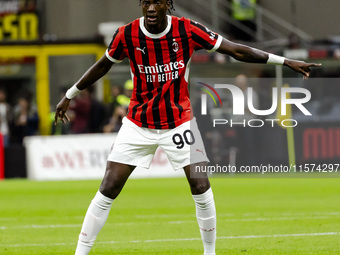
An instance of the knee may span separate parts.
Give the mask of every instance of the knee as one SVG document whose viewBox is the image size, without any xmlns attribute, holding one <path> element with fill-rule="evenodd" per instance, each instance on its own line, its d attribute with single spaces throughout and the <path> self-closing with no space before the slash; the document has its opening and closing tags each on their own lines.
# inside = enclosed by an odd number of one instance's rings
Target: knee
<svg viewBox="0 0 340 255">
<path fill-rule="evenodd" d="M 118 178 L 112 178 L 112 176 L 106 175 L 105 176 L 102 181 L 99 191 L 105 196 L 110 197 L 108 198 L 114 199 L 118 196 L 122 189 L 125 183 L 125 180 L 122 180 Z"/>
<path fill-rule="evenodd" d="M 203 194 L 204 193 L 210 188 L 210 184 L 208 179 L 204 180 L 198 180 L 193 183 L 190 184 L 192 194 L 195 195 Z"/>
<path fill-rule="evenodd" d="M 120 190 L 115 182 L 112 182 L 104 178 L 102 182 L 99 190 L 103 195 L 108 197 L 112 199 L 115 199 L 118 195 L 119 194 L 121 189 Z"/>
<path fill-rule="evenodd" d="M 108 162 L 105 174 L 99 190 L 104 195 L 112 199 L 115 199 L 119 194 L 124 186 L 125 183 L 132 171 L 133 171 L 134 167 L 128 165 L 112 162 Z"/>
<path fill-rule="evenodd" d="M 110 174 L 110 170 L 107 170 L 105 175 L 100 186 L 100 187 L 99 191 L 105 196 L 110 197 L 108 198 L 114 199 L 118 196 L 124 185 L 124 181 L 122 184 L 122 181 L 113 174 Z"/>
</svg>

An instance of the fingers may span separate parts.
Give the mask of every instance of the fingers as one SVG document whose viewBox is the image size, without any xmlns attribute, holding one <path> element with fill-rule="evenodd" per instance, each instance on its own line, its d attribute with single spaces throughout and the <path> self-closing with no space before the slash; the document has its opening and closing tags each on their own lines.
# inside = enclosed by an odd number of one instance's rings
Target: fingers
<svg viewBox="0 0 340 255">
<path fill-rule="evenodd" d="M 59 118 L 61 113 L 60 110 L 57 109 L 54 115 L 54 125 L 57 125 L 58 121 L 58 117 Z"/>
<path fill-rule="evenodd" d="M 64 124 L 68 123 L 66 122 L 71 120 L 69 118 L 67 115 L 63 110 L 59 115 L 59 118 L 63 123 Z"/>
<path fill-rule="evenodd" d="M 67 121 L 70 122 L 70 119 L 66 113 L 65 112 L 61 118 L 60 116 L 60 118 L 64 125 L 65 123 L 66 125 Z"/>
<path fill-rule="evenodd" d="M 301 72 L 304 76 L 303 79 L 306 80 L 308 79 L 310 75 L 311 69 L 310 67 L 314 67 L 321 66 L 321 64 L 318 64 L 313 63 L 309 64 L 305 66 L 302 69 L 301 67 L 300 74 Z"/>
<path fill-rule="evenodd" d="M 66 113 L 67 112 L 61 111 L 57 111 L 55 115 L 55 120 L 54 125 L 56 125 L 58 121 L 58 119 L 64 123 L 62 124 L 66 124 L 68 120 L 68 122 L 70 122 L 70 118 L 69 117 Z"/>
<path fill-rule="evenodd" d="M 303 76 L 304 81 L 310 77 L 311 68 L 315 67 L 319 67 L 323 64 L 319 63 L 306 63 L 302 61 L 298 61 L 290 60 L 292 61 L 288 61 L 288 66 L 295 71 L 301 73 Z"/>
<path fill-rule="evenodd" d="M 69 116 L 65 113 L 65 117 L 68 122 L 70 122 L 70 120 Z"/>
<path fill-rule="evenodd" d="M 59 112 L 58 109 L 55 114 L 54 121 L 54 125 L 57 125 Z"/>
<path fill-rule="evenodd" d="M 319 67 L 323 65 L 320 63 L 310 63 L 309 62 L 308 67 Z"/>
</svg>

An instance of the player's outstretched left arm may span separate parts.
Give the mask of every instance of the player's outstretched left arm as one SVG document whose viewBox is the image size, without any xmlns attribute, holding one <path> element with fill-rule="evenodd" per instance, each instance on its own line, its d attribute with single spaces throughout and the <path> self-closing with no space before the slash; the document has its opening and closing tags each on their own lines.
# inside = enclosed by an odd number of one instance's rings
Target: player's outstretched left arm
<svg viewBox="0 0 340 255">
<path fill-rule="evenodd" d="M 271 64 L 284 65 L 301 74 L 307 79 L 310 75 L 311 67 L 318 67 L 322 64 L 310 63 L 306 63 L 303 61 L 299 61 L 285 58 L 270 54 L 261 50 L 250 47 L 245 45 L 234 43 L 226 39 L 223 39 L 221 44 L 217 51 L 223 54 L 227 54 L 231 56 L 237 60 L 244 62 L 255 63 L 261 63 L 265 64 L 266 63 Z"/>
<path fill-rule="evenodd" d="M 293 70 L 299 73 L 303 74 L 304 78 L 305 79 L 309 78 L 311 70 L 311 67 L 320 67 L 321 65 L 322 64 L 312 63 L 307 63 L 303 61 L 292 60 L 290 59 L 285 59 L 284 61 L 284 65 L 289 67 Z"/>
</svg>

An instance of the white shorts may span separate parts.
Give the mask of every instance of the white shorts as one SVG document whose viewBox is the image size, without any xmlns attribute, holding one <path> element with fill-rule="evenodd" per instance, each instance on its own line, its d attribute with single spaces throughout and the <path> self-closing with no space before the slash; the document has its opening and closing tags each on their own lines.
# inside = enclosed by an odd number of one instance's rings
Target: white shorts
<svg viewBox="0 0 340 255">
<path fill-rule="evenodd" d="M 188 165 L 201 162 L 209 162 L 208 158 L 207 158 L 204 146 L 195 118 L 190 121 L 184 123 L 173 129 L 166 129 L 162 130 L 143 128 L 138 126 L 128 119 L 124 117 L 122 126 L 111 149 L 108 159 L 110 161 L 147 168 L 149 168 L 156 150 L 159 146 L 163 149 L 175 170 L 180 169 Z"/>
</svg>

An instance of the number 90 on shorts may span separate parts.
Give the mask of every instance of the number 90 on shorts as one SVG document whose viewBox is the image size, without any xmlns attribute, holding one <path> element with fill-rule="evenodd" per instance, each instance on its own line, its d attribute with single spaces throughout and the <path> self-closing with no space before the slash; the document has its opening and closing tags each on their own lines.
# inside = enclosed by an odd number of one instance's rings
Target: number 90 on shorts
<svg viewBox="0 0 340 255">
<path fill-rule="evenodd" d="M 174 134 L 172 138 L 174 144 L 177 145 L 176 149 L 182 149 L 186 143 L 188 145 L 193 145 L 195 142 L 195 138 L 193 132 L 190 130 L 185 130 L 183 134 L 182 135 L 178 133 Z"/>
</svg>

